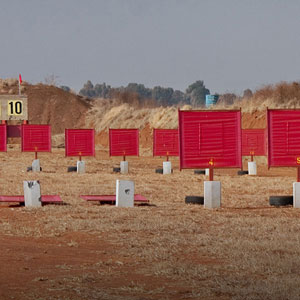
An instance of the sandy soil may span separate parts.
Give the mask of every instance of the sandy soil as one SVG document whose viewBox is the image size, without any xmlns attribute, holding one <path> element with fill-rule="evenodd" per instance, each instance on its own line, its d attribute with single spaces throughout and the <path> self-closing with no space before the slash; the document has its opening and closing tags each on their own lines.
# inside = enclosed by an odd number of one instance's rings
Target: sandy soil
<svg viewBox="0 0 300 300">
<path fill-rule="evenodd" d="M 0 153 L 2 164 L 1 195 L 23 194 L 22 180 L 40 180 L 43 194 L 59 194 L 67 205 L 48 205 L 38 209 L 30 209 L 16 205 L 0 204 L 0 299 L 300 299 L 300 244 L 299 240 L 300 220 L 300 211 L 291 207 L 276 208 L 269 206 L 268 199 L 270 195 L 292 194 L 292 184 L 295 180 L 296 171 L 292 169 L 267 169 L 264 158 L 258 158 L 258 177 L 237 176 L 237 170 L 216 170 L 215 180 L 222 181 L 222 209 L 208 210 L 198 205 L 186 205 L 184 201 L 185 195 L 203 195 L 203 175 L 195 175 L 192 170 L 178 171 L 178 158 L 171 159 L 174 169 L 173 175 L 161 175 L 154 172 L 156 167 L 161 167 L 163 158 L 151 158 L 149 150 L 144 149 L 140 158 L 128 158 L 131 174 L 123 175 L 113 173 L 112 168 L 118 165 L 120 158 L 109 158 L 107 150 L 98 150 L 95 158 L 86 158 L 87 174 L 67 173 L 67 167 L 76 164 L 76 158 L 64 158 L 64 149 L 55 149 L 52 154 L 39 154 L 43 171 L 39 174 L 25 172 L 35 156 L 31 153 L 20 153 L 18 144 L 8 148 L 8 153 Z M 115 194 L 115 179 L 134 179 L 136 192 L 145 196 L 150 200 L 151 206 L 140 206 L 130 209 L 87 203 L 78 196 L 82 194 Z"/>
</svg>

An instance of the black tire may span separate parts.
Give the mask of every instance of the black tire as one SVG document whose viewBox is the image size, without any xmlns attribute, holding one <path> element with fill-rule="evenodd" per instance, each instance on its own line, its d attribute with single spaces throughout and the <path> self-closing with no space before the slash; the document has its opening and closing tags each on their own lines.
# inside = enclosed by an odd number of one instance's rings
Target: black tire
<svg viewBox="0 0 300 300">
<path fill-rule="evenodd" d="M 70 172 L 77 172 L 77 166 L 70 166 L 72 167 L 68 167 L 67 171 Z"/>
<path fill-rule="evenodd" d="M 271 206 L 282 206 L 293 205 L 293 196 L 289 196 L 287 195 L 285 196 L 270 196 L 269 198 L 269 202 Z"/>
<path fill-rule="evenodd" d="M 120 172 L 120 167 L 114 167 L 113 170 L 113 172 L 118 173 Z"/>
<path fill-rule="evenodd" d="M 194 174 L 200 174 L 205 175 L 205 170 L 194 170 Z"/>
<path fill-rule="evenodd" d="M 242 176 L 243 175 L 247 175 L 248 173 L 248 171 L 244 170 L 239 170 L 237 174 Z"/>
<path fill-rule="evenodd" d="M 204 197 L 202 196 L 186 196 L 185 199 L 185 203 L 188 204 L 198 204 L 203 205 L 204 203 Z"/>
<path fill-rule="evenodd" d="M 162 174 L 163 174 L 163 169 L 161 168 L 157 168 L 156 170 L 155 168 L 155 173 Z"/>
<path fill-rule="evenodd" d="M 27 172 L 28 172 L 32 171 L 32 167 L 27 167 Z M 40 166 L 40 171 L 42 171 L 42 168 Z"/>
</svg>

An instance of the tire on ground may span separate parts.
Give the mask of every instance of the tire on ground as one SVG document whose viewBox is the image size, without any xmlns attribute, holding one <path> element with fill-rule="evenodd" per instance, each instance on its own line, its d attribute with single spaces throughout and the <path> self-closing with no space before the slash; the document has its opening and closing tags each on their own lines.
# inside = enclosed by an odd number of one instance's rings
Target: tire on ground
<svg viewBox="0 0 300 300">
<path fill-rule="evenodd" d="M 194 170 L 194 174 L 201 174 L 205 175 L 205 170 Z"/>
<path fill-rule="evenodd" d="M 68 167 L 67 171 L 70 172 L 77 172 L 77 166 L 72 166 Z"/>
<path fill-rule="evenodd" d="M 114 167 L 113 170 L 113 172 L 117 173 L 120 172 L 120 167 Z"/>
<path fill-rule="evenodd" d="M 161 168 L 157 168 L 156 170 L 155 168 L 155 173 L 162 174 L 163 174 L 163 169 Z"/>
<path fill-rule="evenodd" d="M 248 171 L 244 170 L 239 170 L 238 173 L 238 175 L 247 175 L 248 173 Z"/>
<path fill-rule="evenodd" d="M 269 198 L 269 202 L 271 206 L 282 206 L 293 205 L 293 196 L 290 196 L 286 195 L 284 196 L 270 196 Z"/>
<path fill-rule="evenodd" d="M 186 196 L 185 199 L 185 203 L 188 204 L 198 204 L 203 205 L 204 203 L 204 197 L 202 196 Z"/>
</svg>

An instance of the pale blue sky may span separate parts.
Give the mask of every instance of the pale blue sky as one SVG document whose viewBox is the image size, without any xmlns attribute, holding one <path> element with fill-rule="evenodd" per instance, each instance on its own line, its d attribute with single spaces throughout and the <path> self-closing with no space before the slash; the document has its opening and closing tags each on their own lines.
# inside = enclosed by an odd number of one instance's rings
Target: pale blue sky
<svg viewBox="0 0 300 300">
<path fill-rule="evenodd" d="M 263 85 L 283 81 L 300 81 L 300 1 L 295 0 L 143 0 L 8 0 L 0 0 L 0 32 L 1 36 L 0 59 L 0 78 L 17 77 L 20 72 L 24 80 L 34 83 L 43 82 L 48 75 L 58 76 L 58 84 L 67 85 L 78 91 L 88 79 L 95 83 L 105 82 L 113 86 L 124 86 L 131 82 L 143 83 L 148 87 L 159 85 L 184 91 L 188 85 L 197 80 L 204 80 L 205 85 L 213 92 L 233 92 L 240 93 L 247 88 L 256 89 Z"/>
</svg>

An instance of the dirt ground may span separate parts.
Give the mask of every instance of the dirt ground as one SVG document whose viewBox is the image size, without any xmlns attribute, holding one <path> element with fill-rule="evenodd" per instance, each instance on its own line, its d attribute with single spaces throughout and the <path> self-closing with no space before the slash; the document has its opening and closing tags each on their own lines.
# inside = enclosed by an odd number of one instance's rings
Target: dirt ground
<svg viewBox="0 0 300 300">
<path fill-rule="evenodd" d="M 0 204 L 0 299 L 183 299 L 300 299 L 300 210 L 289 207 L 276 208 L 269 206 L 269 195 L 292 195 L 292 185 L 296 177 L 295 169 L 275 169 L 267 170 L 265 158 L 258 158 L 258 176 L 237 176 L 237 170 L 215 170 L 215 179 L 222 182 L 222 208 L 214 210 L 205 209 L 200 205 L 187 205 L 184 201 L 186 195 L 203 195 L 204 175 L 195 175 L 192 170 L 179 171 L 178 158 L 172 158 L 174 173 L 170 175 L 155 174 L 155 168 L 162 166 L 163 158 L 153 158 L 148 150 L 142 150 L 142 158 L 128 158 L 131 174 L 123 175 L 113 173 L 112 168 L 119 165 L 120 157 L 110 158 L 106 149 L 98 149 L 95 158 L 86 158 L 87 174 L 67 173 L 67 167 L 76 164 L 76 158 L 64 158 L 64 149 L 54 149 L 52 153 L 39 154 L 43 171 L 39 174 L 26 172 L 34 157 L 34 153 L 20 153 L 19 145 L 11 145 L 6 153 L 0 153 L 2 164 L 2 174 L 0 181 L 2 195 L 14 195 L 23 194 L 23 180 L 40 180 L 42 194 L 59 194 L 66 205 L 48 205 L 41 208 L 30 209 L 16 205 Z M 151 206 L 137 206 L 131 209 L 88 203 L 78 197 L 82 194 L 115 194 L 115 179 L 135 180 L 135 192 L 150 199 Z"/>
</svg>

